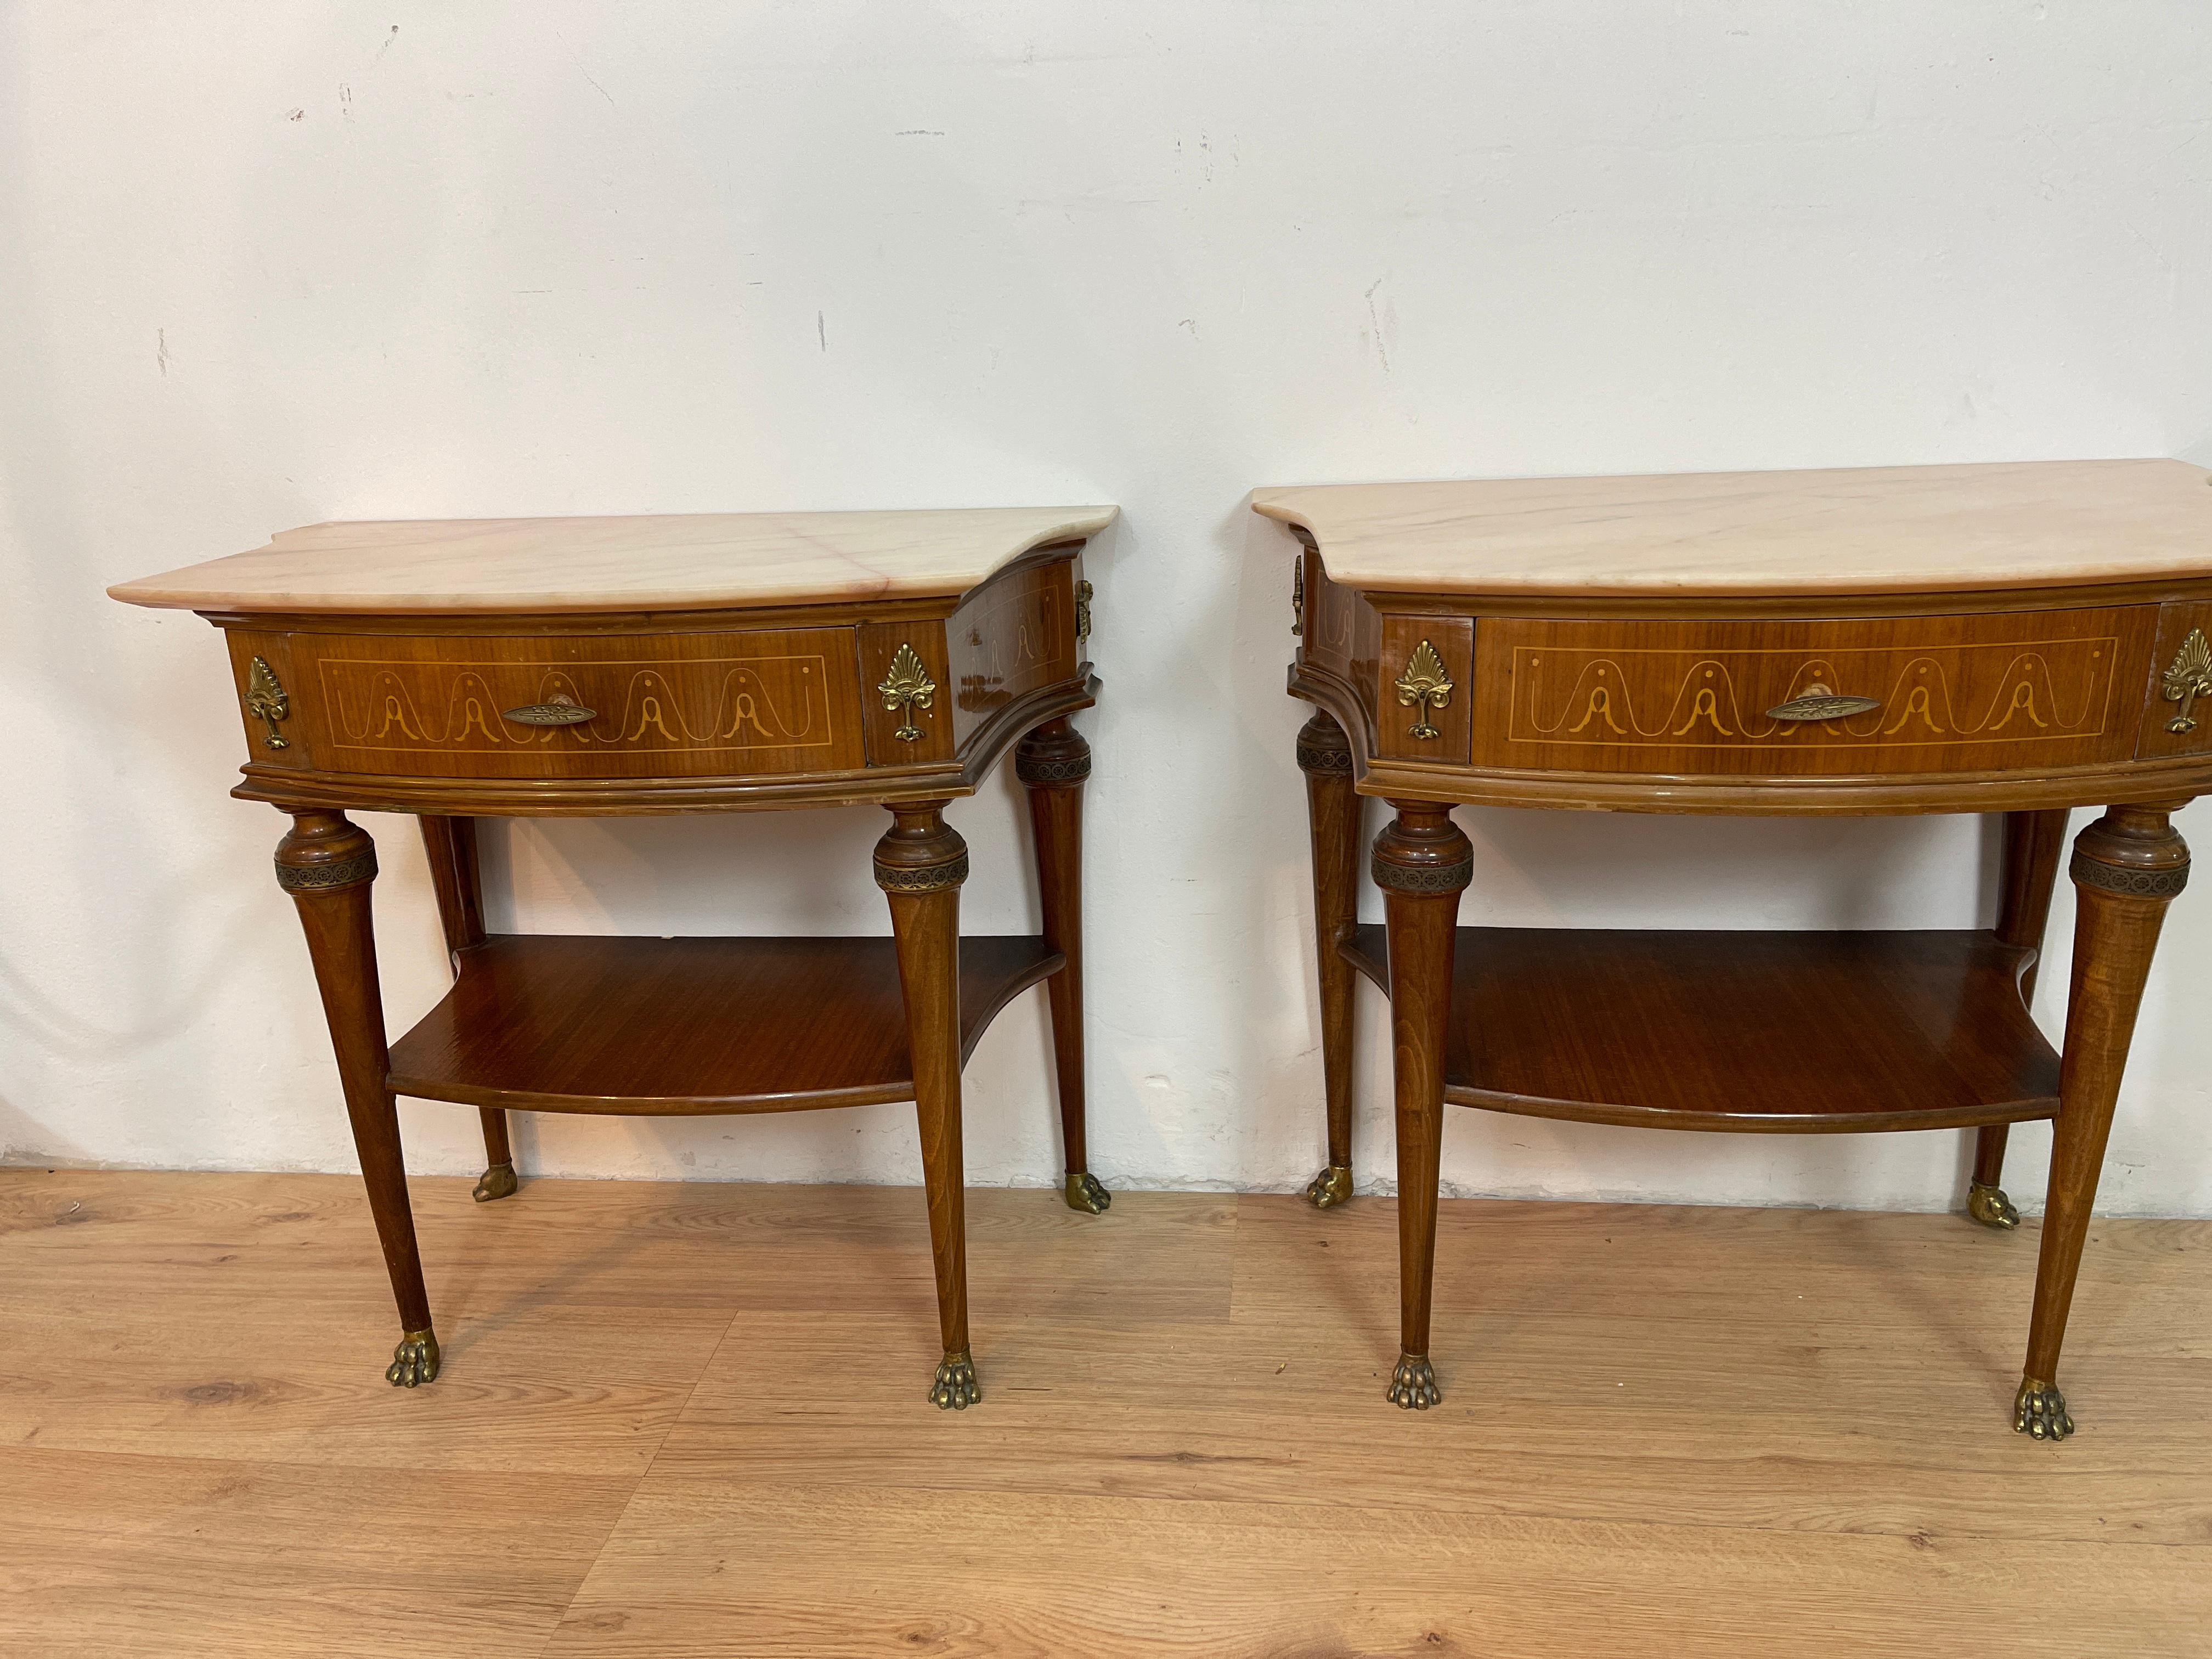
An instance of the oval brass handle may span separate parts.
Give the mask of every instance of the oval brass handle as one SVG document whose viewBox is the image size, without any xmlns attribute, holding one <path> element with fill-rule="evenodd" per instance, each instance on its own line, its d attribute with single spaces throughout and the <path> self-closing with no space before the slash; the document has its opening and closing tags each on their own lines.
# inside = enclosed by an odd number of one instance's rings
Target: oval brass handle
<svg viewBox="0 0 2212 1659">
<path fill-rule="evenodd" d="M 1767 718 L 1790 722 L 1816 722 L 1837 720 L 1877 709 L 1881 706 L 1880 699 L 1833 693 L 1826 685 L 1814 683 L 1801 695 L 1765 711 Z"/>
<path fill-rule="evenodd" d="M 580 724 L 596 718 L 596 711 L 562 696 L 556 696 L 554 700 L 503 711 L 503 717 L 526 725 L 543 726 L 562 726 Z"/>
</svg>

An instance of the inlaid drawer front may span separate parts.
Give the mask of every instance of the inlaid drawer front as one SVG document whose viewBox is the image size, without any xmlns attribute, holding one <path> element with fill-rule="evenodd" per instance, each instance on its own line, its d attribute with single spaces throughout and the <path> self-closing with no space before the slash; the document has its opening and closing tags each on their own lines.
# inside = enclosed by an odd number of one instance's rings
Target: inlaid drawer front
<svg viewBox="0 0 2212 1659">
<path fill-rule="evenodd" d="M 2148 683 L 2155 606 L 1852 619 L 1631 621 L 1482 618 L 1475 633 L 1475 765 L 1631 773 L 1838 775 L 1911 772 L 2037 770 L 2122 760 L 2135 753 Z"/>
<path fill-rule="evenodd" d="M 291 634 L 293 718 L 320 771 L 448 777 L 523 778 L 735 775 L 840 769 L 864 764 L 854 641 L 850 628 L 628 635 L 422 635 Z"/>
</svg>

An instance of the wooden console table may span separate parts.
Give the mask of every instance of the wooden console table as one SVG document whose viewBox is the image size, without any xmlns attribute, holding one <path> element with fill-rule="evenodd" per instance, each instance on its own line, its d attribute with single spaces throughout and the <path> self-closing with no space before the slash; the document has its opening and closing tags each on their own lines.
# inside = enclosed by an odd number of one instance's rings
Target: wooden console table
<svg viewBox="0 0 2212 1659">
<path fill-rule="evenodd" d="M 435 1378 L 440 1363 L 405 1187 L 393 1096 L 446 1099 L 481 1108 L 489 1166 L 475 1196 L 495 1200 L 517 1189 L 504 1115 L 509 1109 L 650 1115 L 763 1112 L 915 1100 L 943 1340 L 929 1398 L 957 1409 L 980 1400 L 966 1319 L 960 1070 L 995 1012 L 1028 986 L 1048 985 L 1070 1205 L 1097 1214 L 1110 1200 L 1086 1169 L 1081 994 L 1079 811 L 1090 750 L 1066 717 L 1094 702 L 1082 544 L 1115 515 L 1105 508 L 324 524 L 282 533 L 262 549 L 109 590 L 131 604 L 196 610 L 225 631 L 250 757 L 235 793 L 291 814 L 275 866 L 302 920 L 404 1334 L 386 1377 L 410 1388 Z M 488 934 L 475 860 L 475 817 L 774 810 L 868 802 L 893 814 L 872 864 L 890 908 L 893 939 L 615 938 Z M 443 1002 L 387 1050 L 370 918 L 375 850 L 347 808 L 420 814 L 456 981 Z M 968 850 L 942 815 L 1018 743 L 1043 890 L 1042 936 L 961 939 L 957 919 Z"/>
<path fill-rule="evenodd" d="M 1428 1342 L 1443 1103 L 1549 1118 L 1708 1130 L 1820 1132 L 1975 1127 L 1980 1133 L 1968 1212 L 1992 1226 L 2018 1220 L 1998 1183 L 2008 1125 L 2051 1117 L 2056 1136 L 2016 1430 L 2055 1441 L 2073 1428 L 2057 1381 L 2059 1352 L 2124 1060 L 2163 913 L 2186 878 L 2189 855 L 2168 815 L 2212 784 L 2212 499 L 2204 471 L 2172 460 L 2131 460 L 1760 474 L 1307 487 L 1256 491 L 1255 507 L 1297 535 L 1291 693 L 1318 706 L 1297 745 L 1310 788 L 1329 1158 L 1308 1195 L 1322 1206 L 1349 1197 L 1352 974 L 1364 973 L 1392 1000 L 1401 1268 L 1401 1347 L 1388 1398 L 1409 1408 L 1439 1401 Z M 1994 929 L 1964 932 L 1618 932 L 1455 927 L 1473 850 L 1449 816 L 1454 803 L 1607 811 L 1765 814 L 2006 813 L 2002 906 Z M 2106 808 L 2075 840 L 2069 872 L 2080 893 L 2063 1057 L 2051 1050 L 2026 1011 L 2070 807 Z M 1357 924 L 1361 797 L 1395 808 L 1371 852 L 1388 927 Z"/>
</svg>

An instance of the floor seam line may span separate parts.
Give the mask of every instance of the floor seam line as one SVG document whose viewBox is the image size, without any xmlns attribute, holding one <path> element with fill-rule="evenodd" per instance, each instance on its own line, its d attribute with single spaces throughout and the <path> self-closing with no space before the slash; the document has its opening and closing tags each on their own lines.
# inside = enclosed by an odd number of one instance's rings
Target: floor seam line
<svg viewBox="0 0 2212 1659">
<path fill-rule="evenodd" d="M 670 1434 L 679 1424 L 702 1381 L 708 1374 L 723 1346 L 728 1341 L 743 1314 L 743 1310 L 732 1310 L 728 1323 L 679 1403 L 623 1504 L 611 1519 L 600 1542 L 538 1651 L 541 1656 L 556 1638 L 576 1601 L 652 1472 Z"/>
</svg>

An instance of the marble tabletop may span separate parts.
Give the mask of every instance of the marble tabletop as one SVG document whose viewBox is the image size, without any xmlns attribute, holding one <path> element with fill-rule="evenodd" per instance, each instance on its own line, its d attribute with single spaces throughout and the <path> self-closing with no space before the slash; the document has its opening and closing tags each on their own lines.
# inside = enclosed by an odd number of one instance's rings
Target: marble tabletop
<svg viewBox="0 0 2212 1659">
<path fill-rule="evenodd" d="M 110 587 L 112 597 L 134 605 L 223 612 L 497 613 L 708 609 L 963 594 L 1033 547 L 1086 538 L 1110 524 L 1119 509 L 1108 506 L 775 514 L 331 522 L 279 532 L 262 548 Z"/>
<path fill-rule="evenodd" d="M 2122 459 L 1634 477 L 1320 485 L 1255 489 L 1255 510 L 1311 532 L 1331 580 L 1364 590 L 1586 596 L 1808 594 L 2039 586 L 2212 573 L 2212 473 L 2176 459 Z"/>
</svg>

